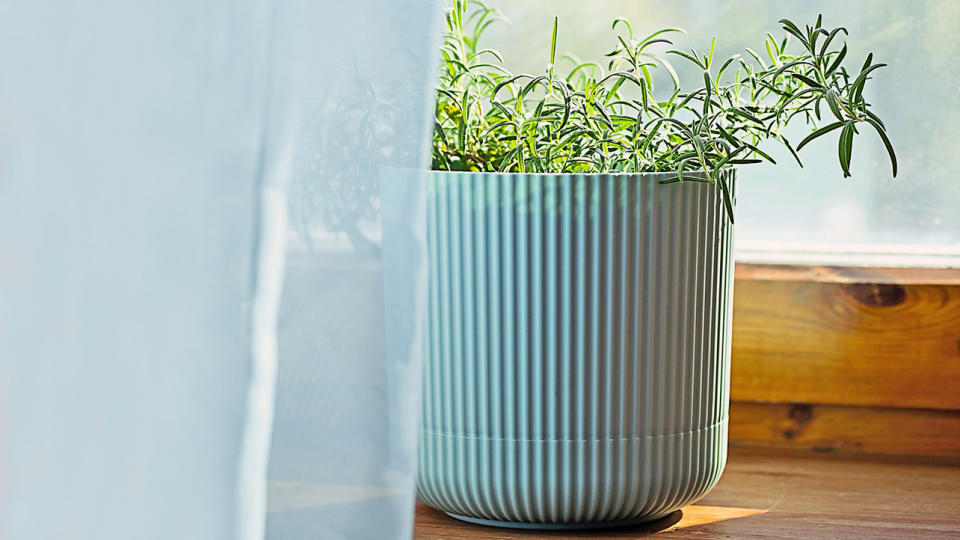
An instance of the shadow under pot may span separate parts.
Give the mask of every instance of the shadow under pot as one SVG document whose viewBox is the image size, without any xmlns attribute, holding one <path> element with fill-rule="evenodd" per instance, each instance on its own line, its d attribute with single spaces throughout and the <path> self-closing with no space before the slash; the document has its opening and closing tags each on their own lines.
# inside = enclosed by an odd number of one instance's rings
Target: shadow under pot
<svg viewBox="0 0 960 540">
<path fill-rule="evenodd" d="M 717 483 L 726 461 L 732 292 L 732 226 L 718 185 L 694 181 L 662 183 L 676 174 L 543 174 L 431 172 L 428 180 L 427 213 L 429 276 L 417 490 L 420 500 L 461 520 L 490 525 L 539 529 L 607 527 L 656 520 L 705 495 Z M 734 193 L 735 172 L 726 170 L 724 179 Z"/>
</svg>

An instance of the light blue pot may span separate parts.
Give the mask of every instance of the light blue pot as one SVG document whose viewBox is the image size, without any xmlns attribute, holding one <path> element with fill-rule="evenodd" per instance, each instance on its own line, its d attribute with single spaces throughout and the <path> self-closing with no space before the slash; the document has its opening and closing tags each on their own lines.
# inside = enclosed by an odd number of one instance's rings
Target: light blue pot
<svg viewBox="0 0 960 540">
<path fill-rule="evenodd" d="M 608 526 L 658 519 L 703 496 L 718 481 L 726 460 L 732 287 L 732 229 L 717 185 L 695 182 L 660 184 L 669 174 L 611 175 L 542 175 L 433 172 L 428 183 L 429 300 L 417 495 L 428 504 L 467 521 L 514 527 L 569 528 Z M 733 171 L 724 173 L 732 186 L 735 180 Z"/>
</svg>

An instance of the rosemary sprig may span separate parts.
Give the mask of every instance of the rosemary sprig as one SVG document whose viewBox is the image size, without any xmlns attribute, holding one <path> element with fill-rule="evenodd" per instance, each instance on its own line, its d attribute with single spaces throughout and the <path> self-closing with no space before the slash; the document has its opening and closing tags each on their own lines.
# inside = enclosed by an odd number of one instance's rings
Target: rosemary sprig
<svg viewBox="0 0 960 540">
<path fill-rule="evenodd" d="M 433 166 L 437 170 L 575 173 L 636 172 L 675 172 L 677 176 L 664 181 L 704 181 L 714 183 L 724 192 L 725 205 L 731 221 L 733 212 L 729 190 L 719 173 L 727 167 L 774 160 L 758 146 L 770 139 L 784 145 L 802 167 L 798 152 L 816 138 L 838 131 L 838 157 L 844 177 L 850 176 L 853 139 L 860 134 L 859 125 L 868 125 L 881 137 L 896 177 L 897 159 L 883 122 L 871 110 L 863 90 L 874 71 L 884 66 L 869 55 L 858 72 L 848 71 L 844 28 L 824 28 L 821 17 L 802 29 L 787 18 L 780 21 L 785 36 L 779 39 L 767 33 L 763 48 L 766 59 L 752 49 L 726 59 L 716 68 L 714 37 L 708 53 L 671 49 L 670 35 L 683 31 L 672 27 L 636 39 L 629 21 L 620 17 L 611 24 L 617 41 L 604 66 L 596 62 L 582 62 L 567 54 L 560 57 L 572 63 L 565 77 L 560 74 L 557 64 L 557 19 L 554 23 L 545 75 L 513 74 L 504 68 L 501 53 L 478 45 L 487 27 L 503 19 L 499 12 L 477 0 L 454 0 L 447 12 L 436 106 Z M 683 89 L 667 54 L 694 64 L 703 76 L 692 89 Z M 785 127 L 799 118 L 812 127 L 812 133 L 794 146 L 783 133 Z M 668 72 L 674 84 L 668 95 L 655 91 L 652 73 L 661 68 Z"/>
</svg>

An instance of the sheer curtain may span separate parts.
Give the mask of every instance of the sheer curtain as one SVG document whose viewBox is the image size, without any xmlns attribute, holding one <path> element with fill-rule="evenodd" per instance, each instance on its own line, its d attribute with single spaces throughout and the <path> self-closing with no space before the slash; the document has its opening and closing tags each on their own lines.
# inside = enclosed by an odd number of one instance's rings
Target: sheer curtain
<svg viewBox="0 0 960 540">
<path fill-rule="evenodd" d="M 187 0 L 29 3 L 0 0 L 0 539 L 407 538 L 412 517 L 414 445 L 423 232 L 420 223 L 421 169 L 426 163 L 438 6 L 434 3 Z"/>
</svg>

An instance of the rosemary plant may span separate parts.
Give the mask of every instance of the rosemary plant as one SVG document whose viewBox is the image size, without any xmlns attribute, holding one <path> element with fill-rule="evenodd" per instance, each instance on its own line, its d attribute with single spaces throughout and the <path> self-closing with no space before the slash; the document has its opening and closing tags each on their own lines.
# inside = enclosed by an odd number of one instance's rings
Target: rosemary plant
<svg viewBox="0 0 960 540">
<path fill-rule="evenodd" d="M 479 45 L 486 28 L 503 18 L 499 12 L 476 0 L 455 0 L 447 13 L 437 100 L 432 168 L 455 171 L 584 173 L 673 171 L 677 175 L 664 182 L 692 180 L 719 184 L 728 214 L 733 219 L 731 197 L 720 170 L 737 165 L 774 160 L 759 146 L 770 139 L 784 145 L 802 168 L 798 151 L 814 139 L 839 130 L 838 157 L 844 177 L 849 176 L 853 139 L 865 125 L 876 131 L 885 146 L 896 177 L 897 159 L 883 123 L 871 110 L 863 90 L 873 71 L 885 66 L 868 55 L 859 72 L 850 72 L 844 63 L 847 58 L 846 28 L 824 28 L 821 17 L 804 29 L 788 19 L 780 20 L 785 37 L 765 36 L 765 57 L 751 49 L 721 61 L 714 61 L 715 37 L 708 52 L 672 50 L 656 52 L 673 45 L 669 38 L 682 30 L 669 27 L 637 39 L 628 20 L 619 17 L 611 24 L 617 40 L 604 65 L 567 56 L 572 67 L 562 76 L 557 69 L 557 19 L 554 23 L 548 63 L 542 75 L 514 74 L 505 69 L 500 52 Z M 693 88 L 683 88 L 667 56 L 694 64 L 703 77 Z M 786 126 L 799 117 L 813 129 L 811 133 L 794 146 L 783 133 Z M 662 68 L 670 75 L 672 89 L 655 91 L 653 71 Z"/>
</svg>

